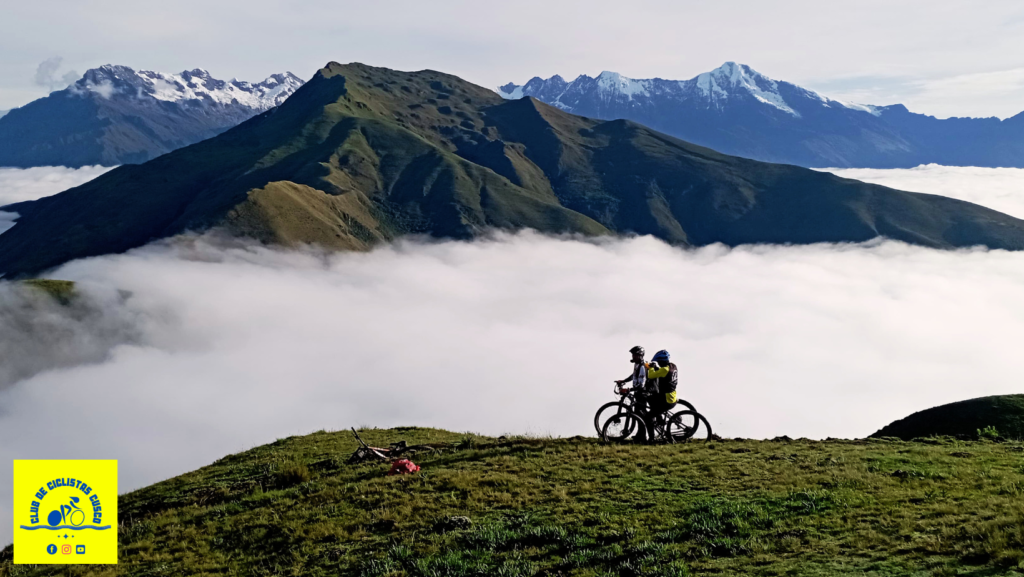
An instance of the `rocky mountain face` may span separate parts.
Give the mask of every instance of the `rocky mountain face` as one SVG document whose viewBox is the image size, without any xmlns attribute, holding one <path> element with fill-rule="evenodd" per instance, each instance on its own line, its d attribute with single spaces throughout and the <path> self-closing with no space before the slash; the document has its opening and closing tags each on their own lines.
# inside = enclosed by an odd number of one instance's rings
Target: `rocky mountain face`
<svg viewBox="0 0 1024 577">
<path fill-rule="evenodd" d="M 606 234 L 650 234 L 676 245 L 773 243 L 860 242 L 881 236 L 938 248 L 984 245 L 995 248 L 1024 249 L 1024 221 L 966 202 L 931 195 L 903 192 L 790 165 L 771 164 L 730 156 L 682 141 L 627 120 L 603 121 L 574 115 L 530 97 L 506 101 L 490 90 L 435 71 L 403 72 L 363 65 L 330 63 L 281 104 L 216 137 L 169 153 L 143 164 L 121 166 L 79 187 L 39 200 L 0 208 L 20 216 L 12 228 L 0 235 L 0 272 L 8 278 L 33 274 L 76 258 L 120 252 L 187 231 L 217 229 L 279 245 L 317 244 L 329 248 L 359 250 L 409 234 L 468 239 L 495 229 L 530 228 L 549 233 Z"/>
<path fill-rule="evenodd" d="M 522 86 L 510 83 L 496 89 L 508 100 L 531 96 L 573 114 L 602 119 L 629 119 L 685 140 L 729 154 L 753 159 L 812 167 L 911 167 L 923 164 L 1024 167 L 1024 113 L 1007 120 L 963 118 L 941 119 L 910 112 L 904 105 L 878 106 L 854 104 L 831 99 L 790 83 L 774 80 L 744 65 L 729 62 L 718 68 L 688 80 L 632 79 L 609 71 L 593 78 L 584 74 L 569 83 L 557 75 L 548 79 L 534 78 Z"/>
<path fill-rule="evenodd" d="M 0 166 L 67 166 L 136 164 L 216 135 L 283 102 L 302 84 L 302 80 L 289 73 L 276 74 L 259 83 L 217 80 L 203 69 L 167 74 L 109 65 L 90 70 L 79 80 L 67 88 L 13 110 L 0 118 Z"/>
</svg>

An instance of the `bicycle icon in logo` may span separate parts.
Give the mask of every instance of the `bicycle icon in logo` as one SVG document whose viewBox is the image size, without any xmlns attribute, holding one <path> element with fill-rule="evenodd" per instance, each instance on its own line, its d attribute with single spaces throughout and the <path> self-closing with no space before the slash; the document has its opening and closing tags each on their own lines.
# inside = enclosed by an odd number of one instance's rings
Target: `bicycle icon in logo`
<svg viewBox="0 0 1024 577">
<path fill-rule="evenodd" d="M 62 525 L 71 525 L 76 527 L 80 526 L 85 522 L 86 516 L 84 512 L 77 504 L 81 499 L 78 497 L 72 496 L 68 505 L 61 505 L 60 509 L 52 511 L 48 514 L 47 519 L 50 526 L 55 527 Z"/>
</svg>

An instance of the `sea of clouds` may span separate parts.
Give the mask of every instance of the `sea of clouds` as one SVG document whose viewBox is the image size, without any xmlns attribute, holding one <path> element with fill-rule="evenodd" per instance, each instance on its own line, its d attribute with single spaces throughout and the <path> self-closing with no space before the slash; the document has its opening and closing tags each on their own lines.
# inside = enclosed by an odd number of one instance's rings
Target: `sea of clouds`
<svg viewBox="0 0 1024 577">
<path fill-rule="evenodd" d="M 907 191 L 929 193 L 958 199 L 982 205 L 1018 218 L 1024 218 L 1024 169 L 1011 168 L 953 167 L 931 164 L 908 169 L 822 169 L 843 177 L 869 182 Z"/>
<path fill-rule="evenodd" d="M 595 407 L 612 399 L 612 380 L 629 374 L 629 347 L 667 348 L 681 370 L 680 390 L 725 437 L 859 437 L 915 410 L 971 397 L 1020 392 L 1019 344 L 1024 338 L 1024 254 L 985 250 L 937 251 L 892 242 L 840 245 L 674 248 L 650 237 L 593 241 L 524 233 L 471 242 L 402 242 L 367 253 L 328 254 L 313 250 L 285 251 L 205 235 L 154 244 L 125 254 L 74 261 L 49 276 L 77 281 L 82 297 L 73 307 L 60 307 L 21 287 L 0 283 L 0 463 L 22 458 L 116 458 L 125 491 L 207 464 L 221 456 L 293 434 L 360 426 L 420 425 L 486 433 L 591 434 Z M 919 183 L 929 178 L 977 203 L 993 181 L 970 170 L 929 167 L 909 171 Z M 9 540 L 10 514 L 0 498 L 0 544 Z M 891 183 L 879 170 L 869 176 L 890 185 L 912 180 L 906 171 L 894 171 Z M 1015 201 L 1006 182 L 992 196 L 1009 207 Z M 0 484 L 9 495 L 10 469 L 0 467 Z"/>
<path fill-rule="evenodd" d="M 112 169 L 112 167 L 96 166 L 87 166 L 80 168 L 56 167 L 35 167 L 26 169 L 10 168 L 0 168 L 0 207 L 19 202 L 33 200 L 58 193 L 73 187 L 81 185 Z"/>
<path fill-rule="evenodd" d="M 88 166 L 77 169 L 65 167 L 37 167 L 25 169 L 9 168 L 0 168 L 0 208 L 15 203 L 34 200 L 60 192 L 87 182 L 108 171 L 112 167 L 94 166 Z M 0 234 L 14 226 L 18 215 L 14 212 L 0 210 Z"/>
</svg>

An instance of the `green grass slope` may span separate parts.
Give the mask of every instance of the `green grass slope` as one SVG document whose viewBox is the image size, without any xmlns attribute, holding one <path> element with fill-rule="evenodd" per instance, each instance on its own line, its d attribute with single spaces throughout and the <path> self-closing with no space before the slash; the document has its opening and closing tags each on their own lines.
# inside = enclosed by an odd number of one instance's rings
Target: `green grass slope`
<svg viewBox="0 0 1024 577">
<path fill-rule="evenodd" d="M 315 243 L 342 249 L 360 249 L 410 233 L 468 239 L 494 228 L 594 235 L 613 233 L 651 234 L 677 245 L 862 241 L 882 236 L 938 248 L 984 245 L 995 248 L 1024 249 L 1024 221 L 972 204 L 941 197 L 897 191 L 792 166 L 768 164 L 719 154 L 623 120 L 606 122 L 575 116 L 529 98 L 508 102 L 489 90 L 436 71 L 403 72 L 357 64 L 329 64 L 281 105 L 220 135 L 139 165 L 120 167 L 86 184 L 54 196 L 9 208 L 22 215 L 15 226 L 0 237 L 0 273 L 12 277 L 36 273 L 76 258 L 119 252 L 186 231 L 222 227 L 269 242 L 284 244 Z"/>
<path fill-rule="evenodd" d="M 451 443 L 446 451 L 414 457 L 423 471 L 408 476 L 386 477 L 383 464 L 346 465 L 345 460 L 357 445 L 348 431 L 293 437 L 224 458 L 204 468 L 121 496 L 120 566 L 68 567 L 61 575 L 355 575 L 359 576 L 706 575 L 1018 575 L 1024 561 L 1024 474 L 1020 444 L 935 439 L 913 443 L 879 440 L 843 441 L 726 441 L 668 446 L 605 445 L 593 439 L 489 438 L 416 428 L 361 431 L 367 442 L 381 447 L 395 441 Z M 49 567 L 12 566 L 10 548 L 0 552 L 0 576 L 52 575 Z M 451 517 L 467 517 L 472 525 L 454 522 Z"/>
<path fill-rule="evenodd" d="M 893 437 L 907 440 L 915 438 L 939 435 L 952 436 L 976 436 L 978 431 L 994 427 L 999 434 L 1007 438 L 1019 440 L 1024 439 L 1024 395 L 1004 395 L 978 398 L 956 402 L 920 411 L 892 423 L 875 433 L 872 437 Z"/>
</svg>

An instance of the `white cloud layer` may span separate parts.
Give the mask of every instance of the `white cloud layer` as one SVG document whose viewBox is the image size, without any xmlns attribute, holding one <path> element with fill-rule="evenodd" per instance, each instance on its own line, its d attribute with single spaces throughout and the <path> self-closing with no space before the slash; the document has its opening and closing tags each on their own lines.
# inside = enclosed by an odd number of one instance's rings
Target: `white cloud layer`
<svg viewBox="0 0 1024 577">
<path fill-rule="evenodd" d="M 478 242 L 406 243 L 358 254 L 281 251 L 202 238 L 149 246 L 127 254 L 72 262 L 51 275 L 77 281 L 84 299 L 73 309 L 41 304 L 23 290 L 0 284 L 0 463 L 19 458 L 119 458 L 124 491 L 207 464 L 223 455 L 292 434 L 354 426 L 422 425 L 490 433 L 589 434 L 594 409 L 611 398 L 611 380 L 628 374 L 628 347 L 668 348 L 682 371 L 681 390 L 724 436 L 864 436 L 897 418 L 926 407 L 981 395 L 1019 392 L 1019 346 L 1024 338 L 1024 254 L 999 251 L 937 251 L 888 242 L 865 245 L 675 249 L 648 237 L 595 243 L 522 234 Z M 993 205 L 1010 185 L 993 186 L 986 171 L 926 167 L 909 171 L 878 171 L 870 176 L 884 183 L 959 182 L 963 196 Z M 0 544 L 10 539 L 10 468 L 0 467 Z"/>
<path fill-rule="evenodd" d="M 85 183 L 110 170 L 112 167 L 94 166 L 89 166 L 80 168 L 56 167 L 35 167 L 26 169 L 16 168 L 0 168 L 0 207 L 14 203 L 33 200 L 52 195 Z"/>
<path fill-rule="evenodd" d="M 20 202 L 29 201 L 52 195 L 85 183 L 112 169 L 113 167 L 89 166 L 77 168 L 62 167 L 35 167 L 26 169 L 16 168 L 0 168 L 0 207 Z M 15 225 L 19 215 L 15 212 L 7 211 L 0 211 L 0 235 Z"/>
<path fill-rule="evenodd" d="M 940 195 L 976 203 L 1024 220 L 1024 169 L 1012 168 L 954 167 L 930 164 L 908 169 L 821 169 L 839 176 L 878 184 L 902 190 Z"/>
<path fill-rule="evenodd" d="M 647 237 L 595 244 L 525 234 L 477 243 L 400 244 L 365 254 L 324 255 L 249 247 L 219 248 L 201 239 L 186 246 L 155 245 L 124 255 L 73 262 L 53 275 L 76 280 L 95 307 L 104 307 L 92 333 L 71 318 L 49 322 L 78 327 L 62 340 L 35 339 L 37 351 L 22 343 L 18 354 L 65 365 L 70 341 L 92 355 L 108 347 L 109 357 L 99 363 L 47 371 L 0 391 L 0 463 L 19 458 L 119 458 L 124 489 L 129 489 L 206 464 L 224 455 L 291 434 L 361 425 L 421 425 L 491 433 L 590 434 L 592 411 L 611 396 L 611 380 L 629 373 L 627 348 L 635 344 L 670 350 L 681 370 L 681 394 L 705 413 L 719 432 L 728 436 L 864 436 L 898 417 L 928 406 L 988 394 L 1019 392 L 1019 344 L 1024 338 L 1024 255 L 997 251 L 944 252 L 901 245 L 709 248 L 684 252 Z M 0 340 L 24 339 L 24 307 L 6 297 L 0 304 Z M 8 469 L 0 468 L 0 486 L 9 487 Z M 9 527 L 9 511 L 2 512 L 0 532 Z"/>
</svg>

